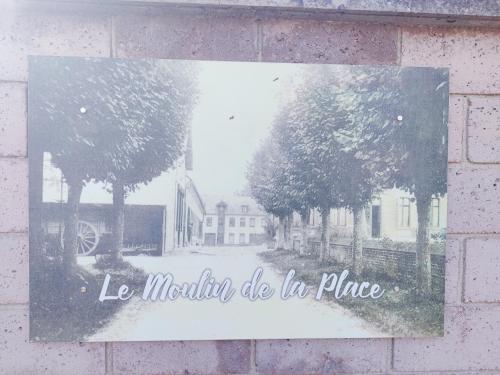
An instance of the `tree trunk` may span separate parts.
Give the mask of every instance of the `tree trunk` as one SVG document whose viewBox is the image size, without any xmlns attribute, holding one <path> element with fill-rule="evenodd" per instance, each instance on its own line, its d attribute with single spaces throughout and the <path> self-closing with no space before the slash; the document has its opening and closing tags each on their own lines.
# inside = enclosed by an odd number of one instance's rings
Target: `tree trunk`
<svg viewBox="0 0 500 375">
<path fill-rule="evenodd" d="M 288 245 L 288 216 L 285 216 L 283 220 L 283 249 L 285 250 L 289 250 Z"/>
<path fill-rule="evenodd" d="M 361 275 L 363 268 L 363 208 L 354 208 L 353 211 L 353 245 L 352 243 L 353 251 L 353 271 L 355 275 Z"/>
<path fill-rule="evenodd" d="M 292 250 L 293 248 L 292 240 L 291 235 L 291 230 L 293 223 L 293 214 L 290 214 L 286 216 L 285 225 L 285 243 L 284 245 L 286 250 Z"/>
<path fill-rule="evenodd" d="M 330 208 L 323 208 L 321 211 L 321 218 L 322 222 L 321 229 L 321 240 L 319 256 L 319 261 L 323 261 L 325 258 L 329 248 L 330 232 Z"/>
<path fill-rule="evenodd" d="M 120 182 L 114 182 L 113 185 L 113 221 L 112 236 L 111 257 L 112 261 L 116 263 L 123 260 L 122 255 L 124 232 L 124 219 L 125 197 L 125 192 L 124 185 Z"/>
<path fill-rule="evenodd" d="M 430 293 L 432 285 L 430 240 L 429 225 L 429 219 L 431 200 L 431 196 L 417 199 L 416 204 L 417 208 L 418 220 L 416 254 L 417 263 L 416 268 L 417 292 L 421 295 L 425 295 Z"/>
<path fill-rule="evenodd" d="M 63 263 L 64 269 L 67 275 L 70 275 L 76 267 L 76 259 L 78 246 L 77 237 L 80 199 L 83 186 L 82 181 L 74 181 L 74 182 L 67 180 L 68 188 L 68 198 L 65 211 L 64 228 L 64 237 L 63 244 L 64 242 Z"/>
<path fill-rule="evenodd" d="M 300 255 L 304 255 L 306 253 L 307 247 L 308 236 L 307 235 L 307 230 L 309 218 L 308 212 L 302 212 L 300 216 L 301 216 L 301 240 L 300 244 L 299 253 Z"/>
<path fill-rule="evenodd" d="M 285 218 L 282 216 L 280 216 L 279 219 L 277 234 L 277 238 L 276 249 L 284 249 L 284 245 L 285 239 L 284 240 L 285 226 Z"/>
</svg>

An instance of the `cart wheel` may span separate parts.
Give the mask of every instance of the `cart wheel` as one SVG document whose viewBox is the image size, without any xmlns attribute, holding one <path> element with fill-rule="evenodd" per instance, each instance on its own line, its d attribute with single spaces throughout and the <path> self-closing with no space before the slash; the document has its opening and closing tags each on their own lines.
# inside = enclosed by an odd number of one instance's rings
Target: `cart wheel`
<svg viewBox="0 0 500 375">
<path fill-rule="evenodd" d="M 82 256 L 91 255 L 96 249 L 99 242 L 99 235 L 97 229 L 91 223 L 84 221 L 79 221 L 77 229 L 77 256 Z M 61 235 L 61 247 L 64 248 L 64 229 Z"/>
</svg>

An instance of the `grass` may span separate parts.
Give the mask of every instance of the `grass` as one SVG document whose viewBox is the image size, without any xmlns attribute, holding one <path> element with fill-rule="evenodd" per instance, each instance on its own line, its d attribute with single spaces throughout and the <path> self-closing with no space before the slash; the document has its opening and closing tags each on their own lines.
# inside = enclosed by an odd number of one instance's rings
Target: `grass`
<svg viewBox="0 0 500 375">
<path fill-rule="evenodd" d="M 385 291 L 384 296 L 376 300 L 347 297 L 337 300 L 332 297 L 330 293 L 324 294 L 324 298 L 331 300 L 348 309 L 355 315 L 371 323 L 381 330 L 393 336 L 438 336 L 443 334 L 443 315 L 444 295 L 438 286 L 434 287 L 431 295 L 424 297 L 417 296 L 414 279 L 400 280 L 392 278 L 385 274 L 366 269 L 360 277 L 355 279 L 349 276 L 349 280 L 356 281 L 367 281 L 380 284 Z M 261 258 L 285 275 L 290 269 L 295 269 L 297 278 L 309 285 L 315 291 L 320 282 L 323 273 L 335 273 L 339 274 L 348 267 L 333 260 L 320 261 L 313 255 L 300 256 L 296 253 L 285 250 L 274 250 L 260 253 Z"/>
<path fill-rule="evenodd" d="M 125 262 L 114 268 L 102 263 L 96 269 L 96 273 L 90 273 L 79 266 L 66 280 L 61 263 L 49 258 L 44 258 L 32 265 L 30 276 L 30 337 L 32 341 L 83 341 L 104 326 L 119 309 L 125 305 L 128 301 L 110 301 L 100 302 L 98 299 L 106 273 L 110 274 L 111 278 L 109 289 L 116 291 L 121 284 L 127 284 L 130 288 L 140 292 L 144 284 L 146 276 L 142 270 L 136 268 Z"/>
</svg>

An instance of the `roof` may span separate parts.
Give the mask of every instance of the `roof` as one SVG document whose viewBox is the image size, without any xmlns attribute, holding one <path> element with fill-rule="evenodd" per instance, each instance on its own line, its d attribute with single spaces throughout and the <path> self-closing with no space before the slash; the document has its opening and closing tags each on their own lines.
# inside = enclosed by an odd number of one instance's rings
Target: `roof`
<svg viewBox="0 0 500 375">
<path fill-rule="evenodd" d="M 208 214 L 217 214 L 217 205 L 220 203 L 225 203 L 227 206 L 226 211 L 226 215 L 240 215 L 257 216 L 268 215 L 263 209 L 252 197 L 248 196 L 241 196 L 211 195 L 209 196 L 203 196 L 206 212 Z M 248 206 L 248 212 L 242 212 L 242 206 Z"/>
</svg>

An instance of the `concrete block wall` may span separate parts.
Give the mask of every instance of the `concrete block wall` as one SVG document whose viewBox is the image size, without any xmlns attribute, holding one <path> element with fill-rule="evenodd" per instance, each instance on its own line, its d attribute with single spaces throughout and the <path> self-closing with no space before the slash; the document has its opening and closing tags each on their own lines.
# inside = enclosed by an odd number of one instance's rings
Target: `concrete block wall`
<svg viewBox="0 0 500 375">
<path fill-rule="evenodd" d="M 500 29 L 491 22 L 485 27 L 415 25 L 411 23 L 373 22 L 351 19 L 330 20 L 315 13 L 297 17 L 279 11 L 273 12 L 271 3 L 265 13 L 226 6 L 218 11 L 202 6 L 179 10 L 172 7 L 124 5 L 78 5 L 47 1 L 43 4 L 26 3 L 4 7 L 0 16 L 0 374 L 96 375 L 125 374 L 349 374 L 500 375 L 500 153 Z M 142 58 L 170 58 L 360 64 L 383 64 L 413 66 L 448 66 L 451 70 L 449 165 L 449 236 L 446 259 L 446 296 L 445 337 L 422 339 L 364 339 L 168 342 L 146 343 L 28 343 L 28 192 L 26 138 L 27 116 L 26 100 L 27 58 L 29 54 Z"/>
</svg>

